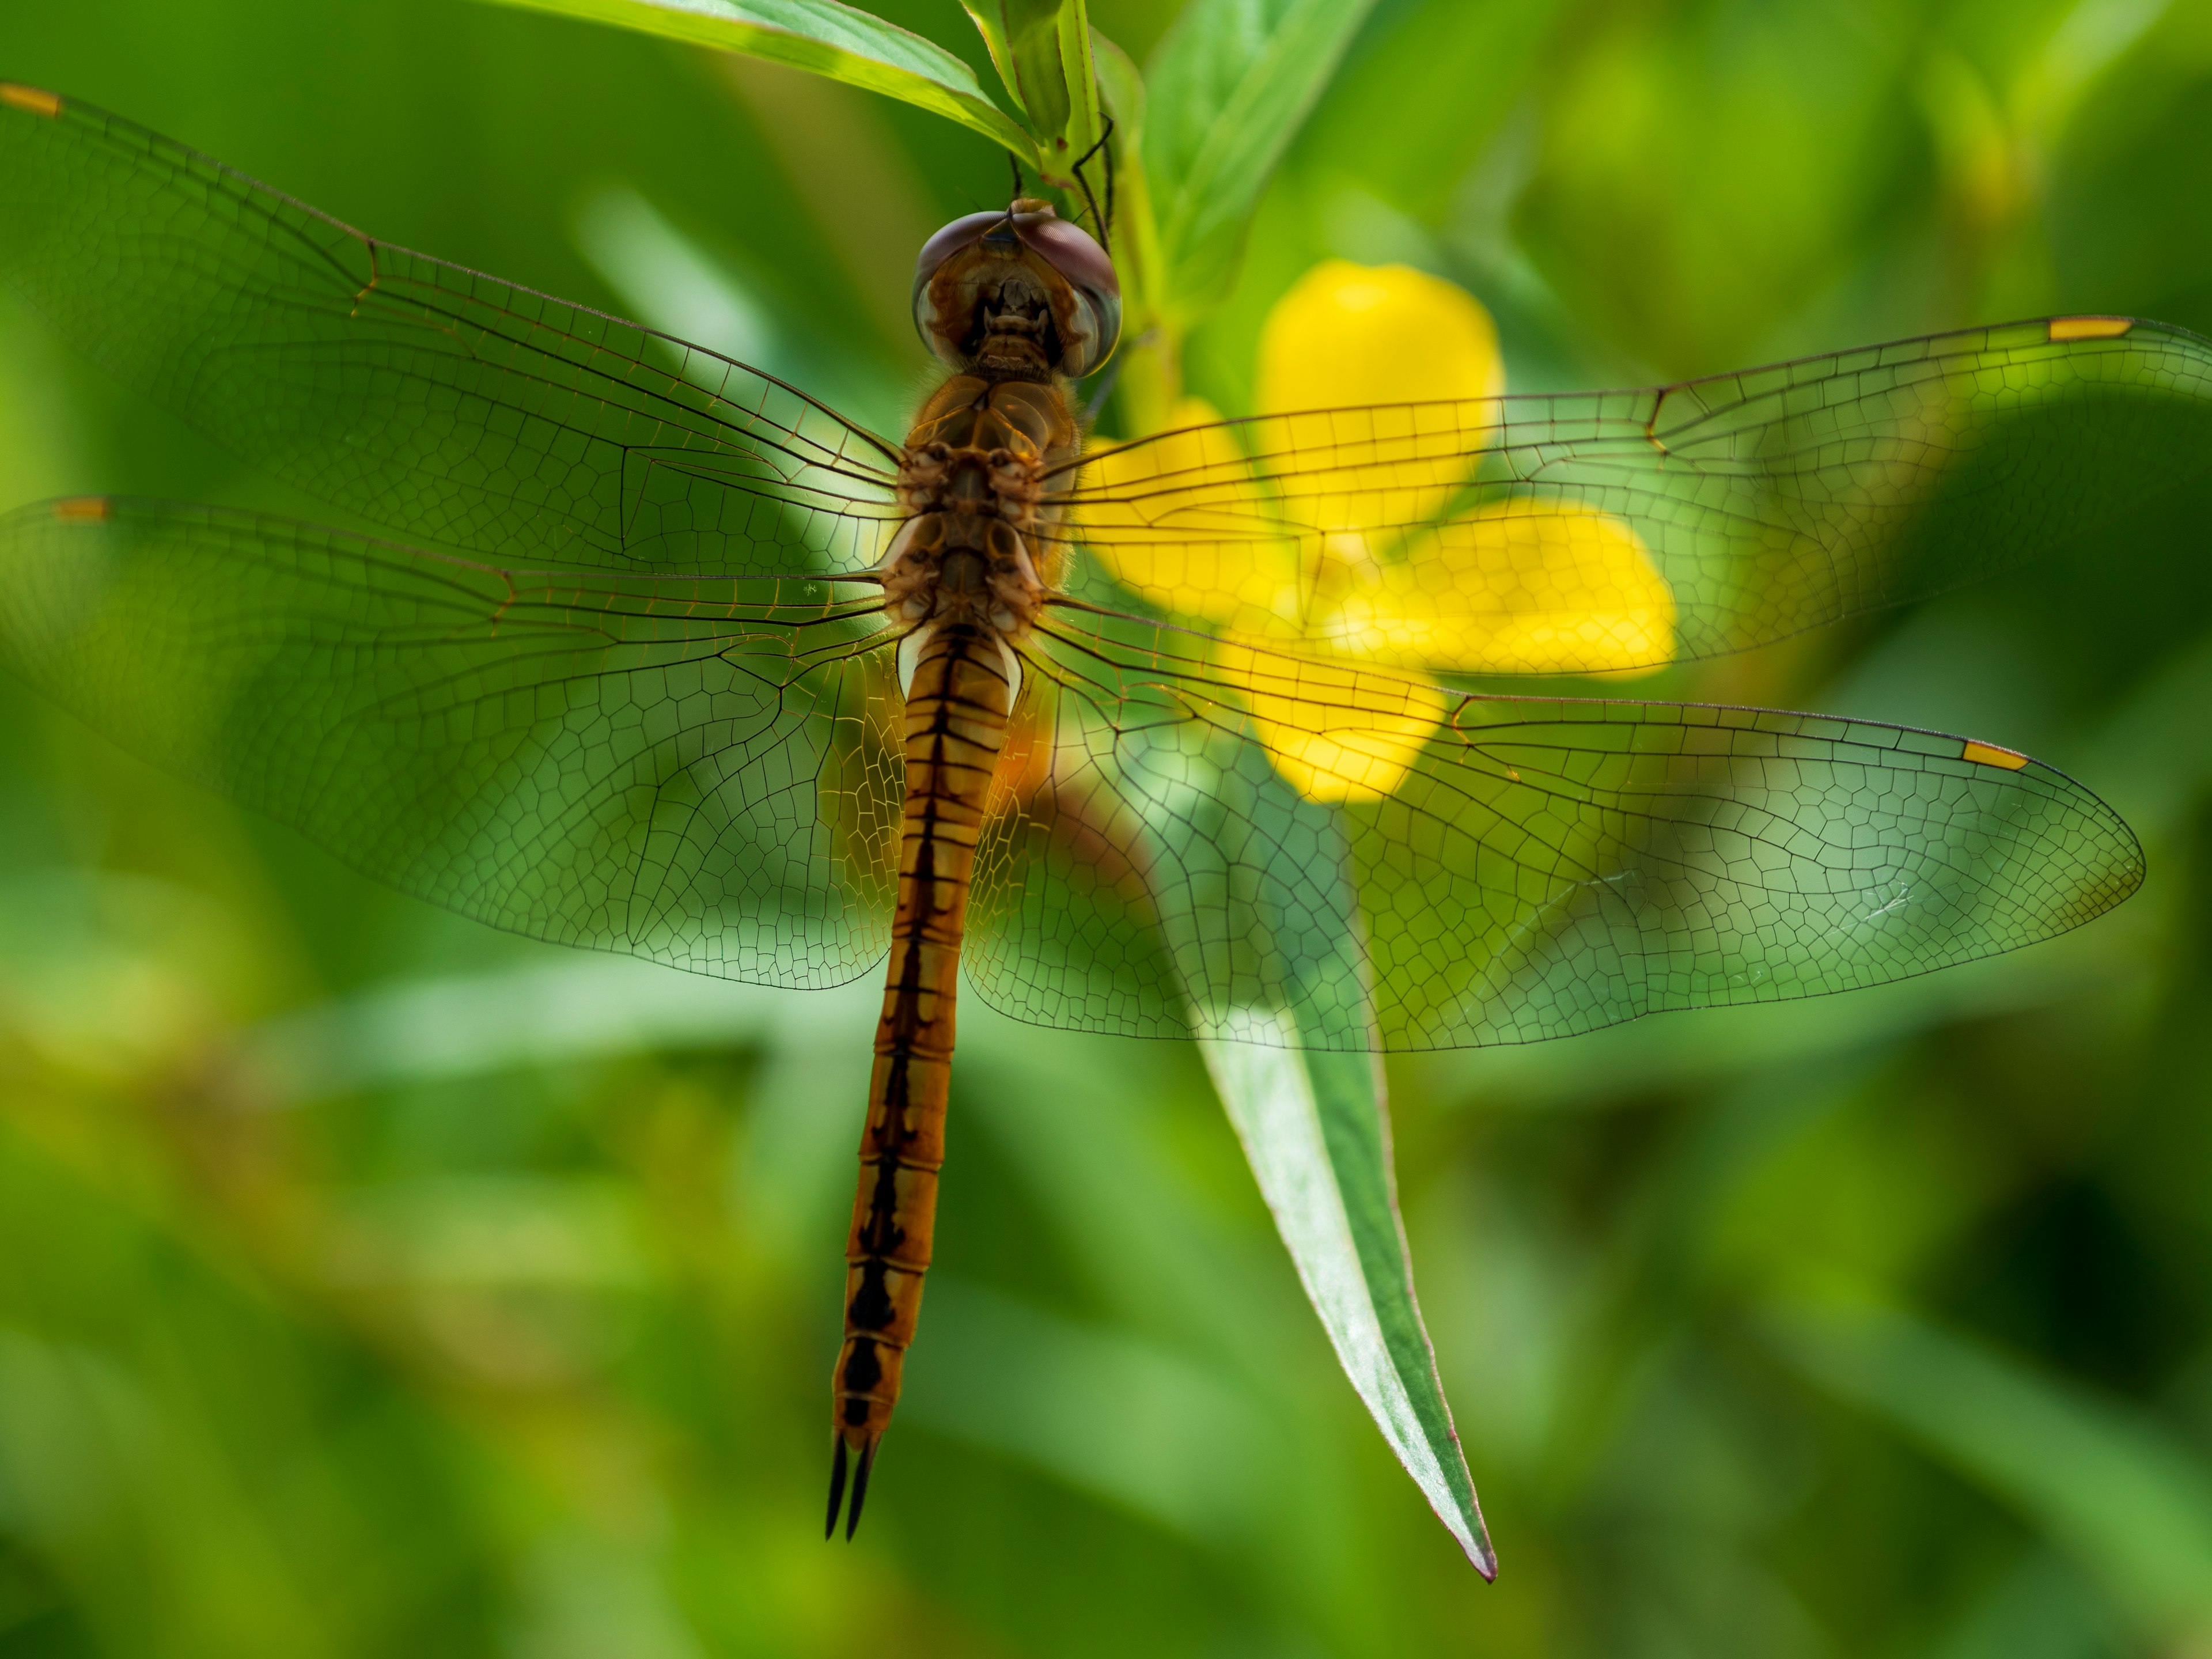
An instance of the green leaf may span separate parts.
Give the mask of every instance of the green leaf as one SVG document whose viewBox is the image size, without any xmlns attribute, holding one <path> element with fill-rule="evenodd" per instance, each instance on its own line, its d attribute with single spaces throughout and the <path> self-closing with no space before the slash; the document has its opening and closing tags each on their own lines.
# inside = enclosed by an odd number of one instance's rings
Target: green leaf
<svg viewBox="0 0 2212 1659">
<path fill-rule="evenodd" d="M 836 0 L 494 0 L 502 3 L 595 21 L 775 62 L 902 100 L 967 126 L 1041 169 L 1044 162 L 1036 142 L 989 99 L 966 64 L 935 43 Z"/>
<path fill-rule="evenodd" d="M 1206 868 L 1206 809 L 1194 801 L 1156 827 L 1178 847 L 1179 865 L 1211 890 L 1201 929 L 1164 917 L 1169 951 L 1197 1002 L 1226 940 L 1239 965 L 1236 1007 L 1201 1006 L 1200 1028 L 1241 1036 L 1201 1040 L 1204 1059 L 1307 1293 L 1350 1380 L 1400 1461 L 1480 1572 L 1494 1577 L 1497 1565 L 1419 1310 L 1396 1200 L 1375 1013 L 1340 809 L 1303 799 L 1278 775 L 1243 780 L 1249 819 L 1273 844 L 1310 849 L 1294 878 L 1253 880 L 1237 868 Z"/>
<path fill-rule="evenodd" d="M 1073 183 L 1073 164 L 1092 147 L 1103 131 L 1085 0 L 963 0 L 963 6 L 984 40 L 997 70 L 1026 117 L 1046 157 L 1043 171 L 1048 180 L 1064 186 Z"/>
<path fill-rule="evenodd" d="M 1200 1044 L 1210 1071 L 1302 1282 L 1351 1382 L 1400 1461 L 1479 1572 L 1494 1579 L 1498 1566 L 1419 1314 L 1396 1203 L 1380 1065 L 1376 1056 L 1209 1040 Z"/>
<path fill-rule="evenodd" d="M 1221 293 L 1233 272 L 1244 228 L 1276 165 L 1336 68 L 1374 0 L 1194 0 L 1156 51 L 1150 67 L 1145 156 L 1161 233 L 1171 301 L 1187 316 Z"/>
<path fill-rule="evenodd" d="M 983 39 L 994 65 L 1023 115 L 1027 118 L 1030 115 L 1019 88 L 1019 76 L 1015 64 L 1012 43 L 997 0 L 962 0 L 963 8 Z"/>
<path fill-rule="evenodd" d="M 1069 0 L 1059 8 L 1054 19 L 1054 42 L 1051 58 L 1060 65 L 1070 111 L 1066 125 L 1054 143 L 1061 147 L 1059 158 L 1070 169 L 1097 144 L 1104 133 L 1098 80 L 1093 56 L 1093 33 L 1089 23 L 1085 0 Z"/>
<path fill-rule="evenodd" d="M 2146 1634 L 2179 1651 L 2212 1637 L 2212 1471 L 2184 1444 L 2124 1408 L 1904 1312 L 1875 1304 L 1807 1301 L 1778 1306 L 1766 1322 L 1778 1350 L 1815 1384 L 1873 1412 L 2008 1503 L 2099 1577 Z"/>
</svg>

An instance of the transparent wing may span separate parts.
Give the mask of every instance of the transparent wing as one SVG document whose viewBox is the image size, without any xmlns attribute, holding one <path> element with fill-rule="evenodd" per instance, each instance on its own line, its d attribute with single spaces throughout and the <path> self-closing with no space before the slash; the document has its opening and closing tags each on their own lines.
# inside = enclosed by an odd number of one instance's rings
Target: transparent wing
<svg viewBox="0 0 2212 1659">
<path fill-rule="evenodd" d="M 791 387 L 701 348 L 374 240 L 125 120 L 25 88 L 0 88 L 0 279 L 106 370 L 267 470 L 407 537 L 508 562 L 742 574 L 863 568 L 878 555 L 890 519 L 896 450 Z"/>
<path fill-rule="evenodd" d="M 2075 317 L 1970 330 L 1645 390 L 1341 410 L 1219 423 L 1095 451 L 1051 498 L 1068 513 L 1063 535 L 1150 605 L 1217 629 L 1417 668 L 1526 673 L 1625 669 L 1735 651 L 2006 569 L 2212 465 L 2212 343 L 2185 330 L 2123 319 Z"/>
<path fill-rule="evenodd" d="M 245 513 L 94 499 L 36 505 L 0 519 L 0 663 L 139 753 L 297 828 L 358 868 L 480 921 L 544 939 L 635 953 L 694 969 L 783 986 L 836 984 L 877 963 L 886 947 L 902 769 L 876 589 L 812 580 L 514 572 Z"/>
<path fill-rule="evenodd" d="M 1552 1038 L 1665 1010 L 1800 997 L 1893 981 L 2053 936 L 2111 908 L 2141 883 L 2142 854 L 2126 824 L 2084 787 L 2024 756 L 1950 737 L 1854 720 L 1705 705 L 1464 696 L 1407 677 L 1275 654 L 1071 605 L 1056 607 L 1028 651 L 1027 699 L 978 863 L 967 965 L 987 1001 L 1036 1024 L 1135 1034 L 1279 1037 L 1285 1010 L 1306 1044 L 1420 1048 Z M 1364 984 L 1341 969 L 1346 937 L 1365 940 Z"/>
<path fill-rule="evenodd" d="M 1462 696 L 1415 678 L 1254 649 L 1064 602 L 1026 647 L 1025 686 L 978 859 L 967 964 L 981 994 L 1006 1012 L 1048 1025 L 1136 1033 L 1280 1037 L 1286 1010 L 1303 1042 L 1417 1048 L 1554 1036 L 1663 1009 L 1804 995 L 1888 981 L 2050 936 L 2111 908 L 2141 880 L 2141 856 L 2125 825 L 2079 785 L 2021 757 L 1953 738 L 1820 717 L 1681 705 Z M 42 504 L 0 520 L 0 662 L 147 756 L 296 826 L 357 866 L 465 914 L 518 931 L 771 984 L 835 983 L 879 960 L 886 939 L 902 774 L 888 642 L 872 586 L 808 580 L 521 573 L 238 512 L 94 500 Z M 1346 940 L 1367 947 L 1347 975 Z"/>
<path fill-rule="evenodd" d="M 1744 709 L 1464 697 L 1357 662 L 1490 672 L 1625 666 L 1735 648 L 1996 569 L 2203 467 L 2205 343 L 2152 325 L 2070 318 L 1935 338 L 1644 392 L 1327 412 L 1218 426 L 1103 452 L 1048 501 L 1121 584 L 1229 640 L 1063 603 L 1040 635 L 978 872 L 969 966 L 987 997 L 1023 1018 L 1096 1030 L 1265 1035 L 1288 1006 L 1301 1041 L 1413 1047 L 1552 1036 L 1664 1008 L 1799 995 L 1889 980 L 2047 936 L 2110 908 L 2141 879 L 2126 827 L 2070 780 L 2001 750 L 1900 729 Z M 280 474 L 419 538 L 564 575 L 424 553 L 251 515 L 102 502 L 53 503 L 0 520 L 0 652 L 24 676 L 149 755 L 295 824 L 361 867 L 495 925 L 775 984 L 823 984 L 865 969 L 884 948 L 900 770 L 886 645 L 873 591 L 818 579 L 867 564 L 892 520 L 890 448 L 788 388 L 694 348 L 370 240 L 123 122 L 0 86 L 0 276 L 116 373 Z"/>
</svg>

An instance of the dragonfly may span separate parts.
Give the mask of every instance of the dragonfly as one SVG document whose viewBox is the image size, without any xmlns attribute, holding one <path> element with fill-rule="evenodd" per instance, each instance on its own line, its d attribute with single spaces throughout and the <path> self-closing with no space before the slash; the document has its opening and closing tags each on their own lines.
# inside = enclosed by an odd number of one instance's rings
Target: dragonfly
<svg viewBox="0 0 2212 1659">
<path fill-rule="evenodd" d="M 125 746 L 298 829 L 355 868 L 499 928 L 775 987 L 828 987 L 888 966 L 849 1235 L 844 1333 L 833 1374 L 830 1528 L 852 1535 L 895 1404 L 930 1261 L 961 979 L 993 1008 L 1045 1027 L 1358 1050 L 1532 1042 L 1665 1011 L 1796 998 L 1888 981 L 2056 936 L 2118 904 L 2143 878 L 2134 835 L 2082 784 L 2002 745 L 1857 719 L 1445 683 L 1423 668 L 1435 637 L 1481 634 L 1495 675 L 1654 665 L 1740 651 L 2008 568 L 2205 467 L 2212 342 L 2144 320 L 2082 315 L 1973 329 L 1649 389 L 1317 410 L 1104 442 L 1086 428 L 1070 390 L 1115 349 L 1120 289 L 1102 242 L 1033 199 L 955 221 L 921 252 L 915 315 L 944 373 L 902 438 L 873 433 L 798 387 L 686 341 L 375 239 L 135 125 L 49 91 L 0 83 L 0 281 L 123 385 L 378 533 L 214 506 L 82 495 L 21 507 L 0 521 L 0 660 Z M 1655 580 L 1617 606 L 1556 614 L 1541 560 L 1605 543 Z M 1418 596 L 1411 633 L 1359 601 L 1376 586 Z"/>
</svg>

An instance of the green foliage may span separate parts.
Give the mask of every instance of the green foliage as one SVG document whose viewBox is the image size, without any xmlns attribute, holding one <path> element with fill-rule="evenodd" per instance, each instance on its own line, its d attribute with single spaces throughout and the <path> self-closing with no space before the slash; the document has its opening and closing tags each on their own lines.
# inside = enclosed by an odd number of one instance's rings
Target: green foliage
<svg viewBox="0 0 2212 1659">
<path fill-rule="evenodd" d="M 1249 1040 L 1203 1042 L 1206 1065 L 1306 1292 L 1349 1378 L 1393 1450 L 1473 1564 L 1487 1577 L 1498 1568 L 1415 1298 L 1393 1174 L 1382 1067 L 1375 1054 L 1329 1050 L 1363 1024 L 1370 1042 L 1381 1029 L 1349 872 L 1354 863 L 1339 821 L 1276 778 L 1259 790 L 1251 815 L 1284 842 L 1315 849 L 1304 890 L 1293 895 L 1284 884 L 1220 882 L 1210 896 L 1228 913 L 1218 921 L 1169 908 L 1161 927 L 1190 1001 L 1204 1010 L 1213 1029 L 1245 1034 Z M 1219 955 L 1221 940 L 1266 940 L 1238 962 L 1244 1002 L 1229 1008 L 1208 1007 L 1224 980 L 1207 980 L 1200 965 Z M 1179 818 L 1162 839 L 1171 853 L 1198 836 Z"/>
<path fill-rule="evenodd" d="M 1044 152 L 1042 163 L 1050 177 L 1065 186 L 1072 182 L 1073 162 L 1087 155 L 1103 135 L 1097 77 L 1093 69 L 1091 35 L 1083 0 L 963 0 L 965 9 L 986 42 L 1000 75 L 1029 121 Z"/>
<path fill-rule="evenodd" d="M 2127 909 L 2065 942 L 1904 987 L 1794 1006 L 1673 1017 L 1575 1042 L 1392 1065 L 1397 1173 L 1438 1367 L 1504 1556 L 1486 1589 L 1410 1492 L 1340 1373 L 1194 1052 L 1032 1031 L 966 1009 L 940 1261 L 902 1419 L 855 1547 L 818 1543 L 823 1405 L 872 989 L 775 997 L 524 945 L 357 882 L 295 842 L 129 762 L 16 691 L 0 714 L 0 1654 L 23 1655 L 1042 1653 L 1899 1654 L 2096 1659 L 2201 1644 L 2212 1453 L 2212 581 L 2198 546 L 2212 495 L 2193 485 L 2135 510 L 2051 568 L 1638 690 L 1964 727 L 2066 765 L 2144 833 L 2154 875 Z M 1310 121 L 1220 232 L 1176 243 L 1182 269 L 1243 249 L 1184 356 L 1194 386 L 1237 409 L 1267 305 L 1317 257 L 1407 260 L 1466 283 L 1498 314 L 1517 390 L 1714 369 L 2042 309 L 2129 311 L 2212 324 L 2212 30 L 2188 7 L 1504 8 L 1407 0 L 1360 25 Z M 106 1 L 16 19 L 6 73 L 109 105 L 394 239 L 723 345 L 754 329 L 775 357 L 898 405 L 911 343 L 856 329 L 848 207 L 794 170 L 811 155 L 930 223 L 1004 196 L 1004 139 L 811 76 L 748 85 L 701 53 L 502 11 L 397 0 L 319 8 Z M 0 313 L 0 501 L 110 489 L 322 513 L 124 398 L 13 311 Z M 1107 105 L 1142 150 L 1160 226 L 1224 218 L 1186 190 L 1208 118 L 1231 98 L 1171 33 L 1143 90 L 1111 46 L 1097 47 Z M 1334 1193 L 1355 1241 L 1387 1242 L 1376 1121 L 1349 1075 L 1313 1090 L 1305 1194 Z M 1161 11 L 1098 0 L 1091 21 L 1144 60 Z M 1385 1252 L 1360 1254 L 1379 1344 L 1403 1353 Z M 1222 27 L 1249 70 L 1302 11 Z M 950 43 L 959 16 L 917 3 L 884 11 Z M 1285 1079 L 1237 1097 L 1240 1120 L 1299 1097 Z M 621 257 L 644 226 L 682 261 Z"/>
<path fill-rule="evenodd" d="M 525 6 L 757 58 L 896 98 L 963 125 L 1041 167 L 1046 160 L 1025 132 L 991 101 L 964 64 L 932 42 L 837 0 L 501 0 L 501 3 Z"/>
<path fill-rule="evenodd" d="M 1373 0 L 1194 0 L 1161 44 L 1147 71 L 1148 99 L 1143 154 L 1159 230 L 1169 313 L 1179 320 L 1194 319 L 1231 279 L 1251 213 L 1274 169 L 1342 57 Z"/>
<path fill-rule="evenodd" d="M 1211 1041 L 1204 1046 L 1209 1070 L 1308 1295 L 1348 1376 L 1404 1467 L 1478 1570 L 1494 1579 L 1497 1564 L 1415 1299 L 1391 1164 L 1380 1065 L 1370 1055 Z"/>
<path fill-rule="evenodd" d="M 2212 1473 L 2172 1436 L 1980 1345 L 1891 1309 L 1813 1302 L 1778 1306 L 1771 1316 L 1778 1346 L 1817 1382 L 1875 1412 L 2049 1528 L 2053 1538 L 2108 1583 L 2128 1616 L 2153 1643 L 2185 1644 L 2212 1630 Z"/>
</svg>

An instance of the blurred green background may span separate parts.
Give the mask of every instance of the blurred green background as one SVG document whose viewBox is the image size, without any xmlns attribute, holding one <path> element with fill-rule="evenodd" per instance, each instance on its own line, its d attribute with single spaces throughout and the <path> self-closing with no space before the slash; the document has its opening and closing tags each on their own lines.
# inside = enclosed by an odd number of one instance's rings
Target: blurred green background
<svg viewBox="0 0 2212 1659">
<path fill-rule="evenodd" d="M 819 1540 L 841 1251 L 876 990 L 771 994 L 510 939 L 391 894 L 0 686 L 0 1656 L 674 1659 L 719 1655 L 1817 1656 L 2034 1659 L 2212 1655 L 2212 489 L 2147 502 L 2055 567 L 1678 678 L 1667 689 L 1960 730 L 2051 759 L 2112 799 L 2145 837 L 2151 880 L 2118 915 L 2021 955 L 1848 999 L 1661 1019 L 1570 1042 L 1392 1063 L 1399 1170 L 1424 1306 L 1504 1570 L 1484 1587 L 1395 1464 L 1335 1366 L 1190 1050 L 1039 1032 L 967 1007 L 927 1329 L 857 1544 Z M 1193 387 L 1237 410 L 1267 305 L 1318 258 L 1407 261 L 1461 281 L 1497 313 L 1517 390 L 1638 383 L 2039 311 L 2120 311 L 2212 329 L 2212 7 L 2151 1 L 1384 0 L 1265 198 L 1236 291 L 1189 343 Z M 390 239 L 635 316 L 795 375 L 888 427 L 921 373 L 904 305 L 914 248 L 944 218 L 1003 199 L 1003 158 L 927 115 L 797 76 L 538 16 L 432 0 L 7 1 L 1 74 L 104 104 Z M 0 309 L 0 503 L 106 489 L 267 506 L 330 519 L 101 381 L 12 308 Z M 1096 22 L 1140 59 L 1173 21 L 1172 0 L 1093 0 Z M 953 0 L 878 7 L 982 64 Z"/>
</svg>

